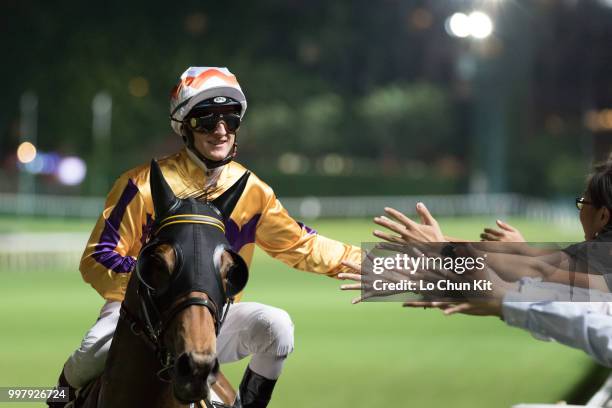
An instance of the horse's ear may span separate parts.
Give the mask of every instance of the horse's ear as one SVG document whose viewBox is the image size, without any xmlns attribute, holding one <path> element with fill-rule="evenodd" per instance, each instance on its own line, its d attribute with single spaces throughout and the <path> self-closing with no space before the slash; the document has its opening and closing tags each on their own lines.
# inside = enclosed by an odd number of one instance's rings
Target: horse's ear
<svg viewBox="0 0 612 408">
<path fill-rule="evenodd" d="M 150 166 L 150 186 L 156 218 L 167 212 L 175 203 L 177 199 L 165 179 L 157 161 L 153 159 Z"/>
<path fill-rule="evenodd" d="M 247 170 L 232 186 L 221 195 L 212 201 L 212 204 L 220 211 L 222 215 L 225 220 L 229 219 L 230 216 L 234 209 L 246 186 L 250 174 Z"/>
</svg>

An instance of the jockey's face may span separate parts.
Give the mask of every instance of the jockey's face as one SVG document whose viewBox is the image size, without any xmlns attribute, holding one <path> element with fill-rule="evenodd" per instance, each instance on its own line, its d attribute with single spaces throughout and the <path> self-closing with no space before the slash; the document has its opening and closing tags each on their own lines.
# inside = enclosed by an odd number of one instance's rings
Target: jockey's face
<svg viewBox="0 0 612 408">
<path fill-rule="evenodd" d="M 236 133 L 235 132 L 230 132 L 225 121 L 221 120 L 212 132 L 205 132 L 193 131 L 194 137 L 194 146 L 200 154 L 211 160 L 216 161 L 222 160 L 227 157 L 230 153 L 234 144 Z"/>
<path fill-rule="evenodd" d="M 237 128 L 236 123 L 232 123 L 233 127 L 228 125 L 225 119 L 221 115 L 221 118 L 217 117 L 218 121 L 212 130 L 209 130 L 204 127 L 193 129 L 194 141 L 194 146 L 198 151 L 202 155 L 210 160 L 217 161 L 225 159 L 231 152 L 235 141 Z M 211 110 L 209 114 L 218 115 L 234 114 L 234 119 L 238 113 L 234 107 L 229 107 L 226 109 L 223 108 Z M 202 115 L 205 116 L 206 112 Z"/>
</svg>

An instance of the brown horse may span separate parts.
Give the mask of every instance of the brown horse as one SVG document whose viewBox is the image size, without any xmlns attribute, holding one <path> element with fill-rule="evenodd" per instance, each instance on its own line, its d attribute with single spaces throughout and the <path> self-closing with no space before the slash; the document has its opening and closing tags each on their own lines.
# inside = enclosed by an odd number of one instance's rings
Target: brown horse
<svg viewBox="0 0 612 408">
<path fill-rule="evenodd" d="M 235 393 L 227 381 L 220 373 L 216 353 L 216 337 L 224 317 L 224 313 L 236 294 L 243 289 L 248 278 L 247 267 L 243 260 L 230 249 L 224 234 L 224 220 L 229 217 L 247 182 L 248 173 L 218 198 L 210 202 L 192 198 L 182 199 L 175 197 L 165 180 L 157 163 L 153 161 L 151 165 L 151 190 L 156 216 L 153 233 L 139 255 L 135 272 L 128 284 L 120 316 L 103 375 L 92 387 L 83 402 L 76 401 L 76 407 L 167 407 L 212 406 L 208 400 L 211 386 L 227 405 L 234 404 Z"/>
</svg>

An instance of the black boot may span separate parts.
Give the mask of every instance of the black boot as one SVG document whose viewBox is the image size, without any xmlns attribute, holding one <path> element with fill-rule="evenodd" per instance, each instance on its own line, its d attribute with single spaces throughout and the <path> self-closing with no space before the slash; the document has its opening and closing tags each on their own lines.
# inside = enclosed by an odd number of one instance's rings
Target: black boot
<svg viewBox="0 0 612 408">
<path fill-rule="evenodd" d="M 273 390 L 277 381 L 268 379 L 254 372 L 248 366 L 239 387 L 239 397 L 242 408 L 263 408 L 267 407 L 272 395 Z"/>
<path fill-rule="evenodd" d="M 55 401 L 51 401 L 49 397 L 46 402 L 49 408 L 64 408 L 68 402 L 74 400 L 76 393 L 76 389 L 71 386 L 66 379 L 64 373 L 63 368 L 59 377 L 57 387 L 56 385 L 55 389 L 59 389 L 61 387 L 66 389 L 68 394 L 66 397 L 68 397 L 67 400 L 65 398 L 61 398 L 64 402 Z"/>
</svg>

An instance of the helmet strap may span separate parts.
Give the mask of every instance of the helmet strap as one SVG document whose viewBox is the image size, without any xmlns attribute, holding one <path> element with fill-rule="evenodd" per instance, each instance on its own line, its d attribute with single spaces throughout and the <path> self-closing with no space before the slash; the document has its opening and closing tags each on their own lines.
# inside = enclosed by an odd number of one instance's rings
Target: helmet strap
<svg viewBox="0 0 612 408">
<path fill-rule="evenodd" d="M 237 143 L 235 138 L 234 144 L 230 152 L 224 159 L 216 161 L 207 158 L 198 151 L 194 144 L 194 136 L 191 130 L 187 129 L 183 126 L 181 130 L 182 132 L 182 138 L 186 146 L 190 153 L 192 153 L 191 157 L 197 159 L 205 170 L 214 169 L 223 166 L 228 163 L 232 161 L 237 155 Z"/>
</svg>

